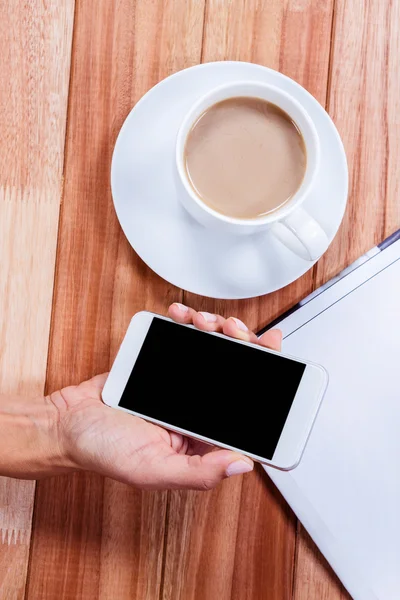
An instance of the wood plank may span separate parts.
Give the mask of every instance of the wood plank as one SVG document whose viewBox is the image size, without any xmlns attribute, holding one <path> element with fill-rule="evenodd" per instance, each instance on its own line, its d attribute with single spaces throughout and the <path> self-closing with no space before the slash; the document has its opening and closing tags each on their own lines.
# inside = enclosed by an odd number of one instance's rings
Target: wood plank
<svg viewBox="0 0 400 600">
<path fill-rule="evenodd" d="M 143 308 L 165 313 L 170 302 L 181 297 L 180 292 L 150 272 L 130 248 L 119 227 L 111 201 L 109 176 L 111 156 L 117 134 L 132 105 L 153 85 L 170 73 L 198 62 L 200 58 L 204 5 L 202 1 L 124 0 L 100 3 L 96 0 L 79 0 L 76 8 L 69 115 L 66 152 L 66 184 L 60 224 L 55 295 L 47 385 L 49 390 L 81 380 L 109 368 L 132 314 Z M 105 598 L 154 600 L 158 597 L 162 572 L 166 494 L 144 493 L 90 474 L 43 481 L 38 484 L 28 598 L 92 599 Z"/>
<path fill-rule="evenodd" d="M 171 600 L 180 599 L 191 600 L 199 598 L 230 598 L 232 583 L 240 503 L 241 479 L 239 483 L 233 480 L 227 481 L 225 485 L 209 493 L 193 492 L 177 492 L 171 493 L 168 515 L 168 533 L 165 554 L 164 582 L 161 598 Z M 213 531 L 223 529 L 223 535 L 213 536 Z M 231 510 L 225 510 L 228 505 Z"/>
<path fill-rule="evenodd" d="M 218 590 L 216 596 L 221 599 L 282 599 L 291 597 L 295 539 L 295 518 L 265 475 L 257 472 L 243 479 L 226 482 L 209 497 L 189 492 L 175 501 L 173 493 L 170 504 L 163 600 L 209 599 L 211 589 Z M 299 81 L 324 105 L 326 98 L 333 2 L 313 3 L 308 0 L 271 1 L 257 0 L 242 0 L 232 3 L 211 0 L 207 2 L 202 61 L 234 59 L 259 63 L 280 70 Z M 313 271 L 278 293 L 261 298 L 236 302 L 215 301 L 184 293 L 184 301 L 198 309 L 237 315 L 254 328 L 260 327 L 313 289 Z M 224 581 L 221 582 L 221 560 L 209 561 L 206 549 L 223 546 L 227 539 L 233 540 L 235 527 L 233 522 L 228 530 L 222 519 L 213 521 L 211 528 L 208 520 L 196 517 L 206 509 L 212 513 L 236 515 L 236 550 L 224 556 Z M 183 513 L 187 516 L 182 522 L 178 516 Z M 195 504 L 196 512 L 190 510 Z M 191 548 L 185 554 L 184 548 Z"/>
<path fill-rule="evenodd" d="M 330 249 L 318 264 L 317 278 L 319 283 L 331 277 L 377 243 L 400 224 L 400 216 L 396 194 L 399 190 L 399 174 L 396 166 L 400 151 L 398 138 L 399 128 L 398 114 L 399 94 L 395 78 L 399 76 L 398 55 L 399 7 L 397 2 L 381 2 L 375 0 L 365 3 L 337 0 L 336 4 L 332 69 L 328 110 L 337 125 L 345 146 L 350 172 L 350 191 L 348 208 L 341 229 Z M 388 203 L 388 216 L 385 215 L 385 203 Z"/>
<path fill-rule="evenodd" d="M 400 227 L 400 211 L 399 207 L 400 175 L 397 166 L 400 159 L 399 124 L 400 95 L 398 84 L 400 74 L 399 63 L 399 38 L 400 6 L 399 2 L 381 2 L 377 0 L 361 3 L 356 0 L 336 0 L 328 110 L 339 129 L 344 143 L 348 159 L 351 185 L 348 209 L 339 234 L 326 254 L 319 262 L 317 268 L 317 281 L 318 285 L 330 278 L 375 244 Z M 338 582 L 303 528 L 300 528 L 295 589 L 295 600 L 343 600 L 351 598 Z"/>
<path fill-rule="evenodd" d="M 63 160 L 74 5 L 73 0 L 68 0 L 60 6 L 55 0 L 44 3 L 28 3 L 22 0 L 2 3 L 0 10 L 0 42 L 2 86 L 0 90 L 0 254 L 1 258 L 0 281 L 0 392 L 27 395 L 43 394 L 47 359 L 59 211 L 61 196 Z M 35 484 L 31 482 L 0 478 L 0 596 L 6 600 L 18 600 L 24 597 L 31 531 L 31 524 Z"/>
<path fill-rule="evenodd" d="M 296 560 L 294 584 L 294 594 L 293 598 L 296 600 L 352 600 L 324 558 L 300 523 L 298 523 L 298 540 L 296 556 Z"/>
<path fill-rule="evenodd" d="M 243 482 L 234 568 L 234 573 L 231 599 L 236 600 L 248 600 L 288 598 L 292 599 L 292 585 L 294 558 L 294 539 L 296 519 L 292 511 L 284 501 L 271 481 L 267 478 L 263 469 L 259 465 L 251 477 L 246 478 Z"/>
<path fill-rule="evenodd" d="M 386 17 L 387 35 L 388 35 L 386 52 L 387 64 L 386 113 L 387 124 L 386 171 L 385 217 L 384 238 L 400 227 L 400 172 L 398 166 L 400 155 L 400 93 L 399 89 L 400 75 L 400 3 L 395 1 L 389 3 L 388 12 Z"/>
</svg>

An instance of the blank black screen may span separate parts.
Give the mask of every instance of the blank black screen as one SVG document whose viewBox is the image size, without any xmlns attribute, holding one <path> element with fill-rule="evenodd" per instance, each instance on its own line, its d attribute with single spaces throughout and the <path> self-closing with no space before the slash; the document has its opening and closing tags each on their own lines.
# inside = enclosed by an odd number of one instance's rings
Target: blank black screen
<svg viewBox="0 0 400 600">
<path fill-rule="evenodd" d="M 305 368 L 304 364 L 202 332 L 154 317 L 119 403 L 122 407 L 169 424 L 268 459 L 272 458 Z"/>
</svg>

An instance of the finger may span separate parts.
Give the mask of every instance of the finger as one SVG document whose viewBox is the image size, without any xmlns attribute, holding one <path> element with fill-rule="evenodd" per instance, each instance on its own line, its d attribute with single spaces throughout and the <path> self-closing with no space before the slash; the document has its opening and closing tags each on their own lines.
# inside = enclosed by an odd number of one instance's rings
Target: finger
<svg viewBox="0 0 400 600">
<path fill-rule="evenodd" d="M 109 374 L 110 373 L 106 372 L 95 376 L 86 382 L 96 389 L 98 391 L 102 391 Z"/>
<path fill-rule="evenodd" d="M 176 302 L 169 307 L 168 314 L 169 317 L 178 323 L 185 324 L 192 324 L 195 311 L 191 308 L 184 305 Z"/>
<path fill-rule="evenodd" d="M 157 478 L 158 482 L 160 488 L 178 489 L 192 489 L 208 491 L 212 489 L 225 478 L 232 476 L 246 473 L 251 471 L 254 465 L 251 459 L 230 451 L 224 450 L 220 450 L 215 452 L 211 452 L 202 456 L 191 456 L 179 454 L 172 454 L 159 463 L 159 466 L 153 466 L 159 473 L 151 473 L 152 479 Z"/>
<path fill-rule="evenodd" d="M 181 434 L 174 432 L 170 431 L 168 432 L 170 439 L 170 445 L 177 453 L 182 454 L 186 454 L 188 450 L 189 446 L 189 439 Z"/>
<path fill-rule="evenodd" d="M 224 334 L 230 337 L 241 340 L 254 343 L 258 343 L 257 336 L 250 330 L 247 327 L 242 321 L 234 317 L 229 317 L 225 322 L 223 326 L 223 330 Z"/>
<path fill-rule="evenodd" d="M 204 331 L 215 332 L 222 332 L 225 320 L 222 316 L 214 314 L 207 312 L 196 312 L 193 317 L 193 324 L 199 329 Z"/>
<path fill-rule="evenodd" d="M 281 330 L 277 329 L 272 329 L 263 334 L 258 340 L 258 343 L 262 346 L 278 351 L 281 351 L 282 339 L 282 334 Z"/>
</svg>

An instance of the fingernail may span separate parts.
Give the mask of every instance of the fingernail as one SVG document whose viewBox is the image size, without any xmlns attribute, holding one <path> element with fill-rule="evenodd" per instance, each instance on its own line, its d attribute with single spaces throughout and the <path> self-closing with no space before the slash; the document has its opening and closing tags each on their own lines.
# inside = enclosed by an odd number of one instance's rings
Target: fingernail
<svg viewBox="0 0 400 600">
<path fill-rule="evenodd" d="M 248 330 L 247 326 L 239 319 L 234 317 L 231 318 L 235 321 L 235 322 L 237 326 L 240 330 L 245 331 L 247 332 Z"/>
<path fill-rule="evenodd" d="M 218 321 L 217 320 L 217 316 L 213 314 L 206 312 L 199 312 L 200 315 L 202 315 L 206 322 L 210 323 Z"/>
<path fill-rule="evenodd" d="M 227 477 L 247 473 L 253 470 L 253 464 L 250 464 L 244 460 L 237 460 L 232 463 L 227 467 L 226 472 Z"/>
<path fill-rule="evenodd" d="M 175 302 L 174 305 L 177 306 L 180 311 L 184 312 L 188 312 L 188 307 L 180 303 Z"/>
</svg>

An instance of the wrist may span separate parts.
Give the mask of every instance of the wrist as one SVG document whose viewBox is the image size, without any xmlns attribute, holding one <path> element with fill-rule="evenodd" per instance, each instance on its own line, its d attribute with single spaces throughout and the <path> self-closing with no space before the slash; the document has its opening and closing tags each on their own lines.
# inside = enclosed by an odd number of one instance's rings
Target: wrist
<svg viewBox="0 0 400 600">
<path fill-rule="evenodd" d="M 33 399 L 18 397 L 0 396 L 0 474 L 23 479 L 38 479 L 42 477 L 63 473 L 74 470 L 74 466 L 64 451 L 63 446 L 60 442 L 59 412 L 49 397 L 38 397 Z"/>
</svg>

